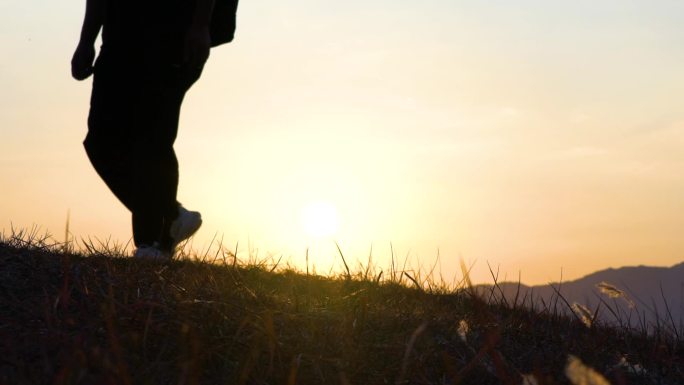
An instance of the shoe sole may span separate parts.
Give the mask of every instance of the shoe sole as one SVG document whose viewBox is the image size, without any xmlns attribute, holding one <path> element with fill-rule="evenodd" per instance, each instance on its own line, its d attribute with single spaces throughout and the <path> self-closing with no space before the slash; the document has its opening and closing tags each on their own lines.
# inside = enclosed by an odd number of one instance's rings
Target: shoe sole
<svg viewBox="0 0 684 385">
<path fill-rule="evenodd" d="M 134 258 L 140 260 L 144 260 L 162 262 L 170 260 L 170 254 L 158 250 L 155 252 L 137 249 L 133 255 Z"/>
</svg>

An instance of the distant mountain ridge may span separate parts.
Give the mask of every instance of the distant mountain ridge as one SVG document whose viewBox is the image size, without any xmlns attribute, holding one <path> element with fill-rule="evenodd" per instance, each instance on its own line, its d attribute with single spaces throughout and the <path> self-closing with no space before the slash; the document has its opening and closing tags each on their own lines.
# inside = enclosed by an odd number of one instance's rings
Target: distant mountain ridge
<svg viewBox="0 0 684 385">
<path fill-rule="evenodd" d="M 481 285 L 476 288 L 481 293 L 501 297 L 501 291 L 508 302 L 514 301 L 517 293 L 519 303 L 527 295 L 527 303 L 538 303 L 558 300 L 557 290 L 571 306 L 576 303 L 587 308 L 593 313 L 600 304 L 598 319 L 611 323 L 628 323 L 634 327 L 647 326 L 651 328 L 658 324 L 664 325 L 669 329 L 675 328 L 680 332 L 684 331 L 684 262 L 669 267 L 636 266 L 613 268 L 598 271 L 573 281 L 552 283 L 544 285 L 526 286 L 511 282 L 498 283 L 498 289 L 492 285 Z M 560 303 L 565 310 L 570 311 L 560 298 Z M 607 284 L 602 290 L 598 285 L 603 283 Z M 605 307 L 610 304 L 612 312 Z"/>
</svg>

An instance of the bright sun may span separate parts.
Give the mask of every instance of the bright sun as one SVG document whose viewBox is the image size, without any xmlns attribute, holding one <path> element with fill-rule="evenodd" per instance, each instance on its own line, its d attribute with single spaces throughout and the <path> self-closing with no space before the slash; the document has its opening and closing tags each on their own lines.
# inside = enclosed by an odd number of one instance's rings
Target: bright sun
<svg viewBox="0 0 684 385">
<path fill-rule="evenodd" d="M 328 202 L 320 201 L 309 203 L 302 211 L 302 223 L 304 231 L 308 236 L 316 238 L 331 236 L 336 233 L 339 225 L 339 222 L 336 208 Z"/>
</svg>

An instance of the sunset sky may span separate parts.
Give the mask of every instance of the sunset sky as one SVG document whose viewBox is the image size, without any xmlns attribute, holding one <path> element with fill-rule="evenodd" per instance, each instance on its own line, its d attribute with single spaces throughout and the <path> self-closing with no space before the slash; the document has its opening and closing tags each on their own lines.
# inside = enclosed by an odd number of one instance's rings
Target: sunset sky
<svg viewBox="0 0 684 385">
<path fill-rule="evenodd" d="M 508 278 L 534 284 L 579 277 L 599 269 L 638 264 L 668 266 L 684 260 L 684 3 L 680 0 L 578 0 L 574 1 L 510 0 L 346 0 L 241 0 L 235 43 L 213 50 L 203 76 L 186 97 L 176 149 L 181 165 L 180 202 L 203 213 L 204 224 L 193 243 L 198 250 L 206 247 L 215 235 L 246 258 L 249 244 L 260 256 L 281 255 L 302 268 L 307 246 L 319 272 L 326 272 L 336 260 L 335 238 L 348 259 L 366 261 L 372 245 L 374 260 L 387 267 L 391 244 L 401 260 L 408 254 L 410 266 L 430 269 L 440 254 L 442 273 L 447 280 L 459 272 L 458 256 L 474 266 L 474 281 L 490 282 L 487 262 Z M 0 10 L 0 229 L 40 227 L 62 240 L 68 211 L 74 236 L 110 238 L 124 243 L 130 239 L 129 215 L 96 175 L 83 150 L 91 78 L 79 83 L 70 78 L 69 62 L 78 37 L 86 1 L 2 0 Z"/>
</svg>

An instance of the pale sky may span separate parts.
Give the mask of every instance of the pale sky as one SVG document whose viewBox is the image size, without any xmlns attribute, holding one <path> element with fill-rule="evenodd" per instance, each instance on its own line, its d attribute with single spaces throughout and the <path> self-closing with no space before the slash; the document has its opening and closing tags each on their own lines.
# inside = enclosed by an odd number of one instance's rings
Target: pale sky
<svg viewBox="0 0 684 385">
<path fill-rule="evenodd" d="M 401 259 L 408 255 L 411 266 L 430 268 L 440 252 L 443 277 L 450 279 L 458 272 L 458 257 L 475 264 L 474 281 L 488 282 L 487 262 L 512 280 L 521 272 L 524 283 L 543 283 L 553 280 L 577 278 L 598 269 L 638 264 L 668 266 L 684 260 L 684 23 L 684 2 L 657 0 L 544 1 L 378 0 L 329 1 L 325 0 L 241 0 L 235 43 L 213 50 L 204 74 L 185 99 L 176 149 L 181 165 L 180 202 L 203 213 L 204 225 L 194 240 L 196 248 L 206 247 L 216 233 L 229 248 L 239 243 L 239 257 L 248 255 L 248 243 L 262 255 L 283 255 L 302 269 L 306 247 L 311 247 L 310 260 L 324 273 L 335 260 L 335 238 L 349 259 L 365 261 L 372 244 L 374 259 L 386 268 L 391 244 Z M 126 241 L 130 238 L 129 215 L 93 171 L 81 146 L 85 133 L 91 79 L 80 83 L 70 79 L 69 63 L 79 32 L 85 1 L 3 0 L 0 4 L 0 128 L 0 231 L 37 225 L 62 239 L 68 210 L 73 234 Z M 302 218 L 311 207 L 329 207 L 338 214 L 338 229 L 329 237 L 316 237 Z"/>
</svg>

